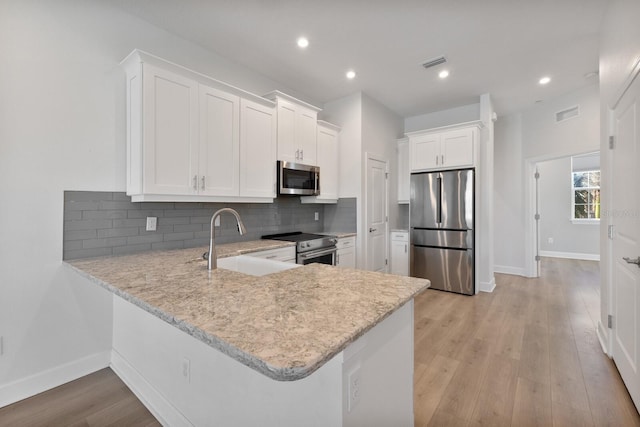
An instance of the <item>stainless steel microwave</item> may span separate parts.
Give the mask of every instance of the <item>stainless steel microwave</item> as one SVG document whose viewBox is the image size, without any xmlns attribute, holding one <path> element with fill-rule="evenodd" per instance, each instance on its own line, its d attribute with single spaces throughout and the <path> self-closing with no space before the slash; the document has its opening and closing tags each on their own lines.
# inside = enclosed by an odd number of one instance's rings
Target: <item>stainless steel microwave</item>
<svg viewBox="0 0 640 427">
<path fill-rule="evenodd" d="M 278 186 L 278 194 L 283 195 L 320 195 L 320 167 L 284 161 L 278 161 L 277 166 L 278 174 L 277 178 Z"/>
</svg>

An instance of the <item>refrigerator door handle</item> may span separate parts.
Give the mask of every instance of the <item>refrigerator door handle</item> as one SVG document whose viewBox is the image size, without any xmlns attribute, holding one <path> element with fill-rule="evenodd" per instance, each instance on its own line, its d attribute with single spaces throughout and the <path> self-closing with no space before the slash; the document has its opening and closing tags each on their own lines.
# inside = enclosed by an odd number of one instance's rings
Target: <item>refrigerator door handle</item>
<svg viewBox="0 0 640 427">
<path fill-rule="evenodd" d="M 436 222 L 439 224 L 443 223 L 442 222 L 442 177 L 440 174 L 437 179 L 437 217 Z"/>
</svg>

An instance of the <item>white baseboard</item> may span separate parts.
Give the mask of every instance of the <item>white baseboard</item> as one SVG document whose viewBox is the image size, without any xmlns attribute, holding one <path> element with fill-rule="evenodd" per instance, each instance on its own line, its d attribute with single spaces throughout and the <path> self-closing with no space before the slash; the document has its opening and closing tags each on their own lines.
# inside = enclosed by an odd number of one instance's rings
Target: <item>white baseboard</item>
<svg viewBox="0 0 640 427">
<path fill-rule="evenodd" d="M 596 331 L 599 341 L 604 353 L 610 356 L 611 356 L 611 354 L 608 348 L 608 332 L 600 320 L 599 319 Z"/>
<path fill-rule="evenodd" d="M 495 265 L 494 268 L 494 272 L 504 274 L 523 276 L 527 276 L 525 274 L 525 269 L 520 267 L 505 266 L 499 265 Z"/>
<path fill-rule="evenodd" d="M 479 285 L 480 289 L 479 290 L 483 292 L 493 292 L 496 286 L 495 277 L 492 277 L 491 281 L 487 282 L 480 282 Z"/>
<path fill-rule="evenodd" d="M 540 251 L 540 256 L 545 257 L 572 259 L 583 260 L 600 261 L 600 255 L 598 254 L 576 253 L 570 252 Z"/>
<path fill-rule="evenodd" d="M 193 425 L 184 417 L 180 411 L 176 408 L 115 350 L 111 351 L 111 368 L 145 406 L 163 426 L 179 426 L 192 427 Z"/>
<path fill-rule="evenodd" d="M 106 351 L 88 356 L 44 371 L 0 386 L 0 408 L 19 401 L 33 396 L 72 381 L 104 368 L 109 367 L 111 355 L 110 351 Z"/>
</svg>

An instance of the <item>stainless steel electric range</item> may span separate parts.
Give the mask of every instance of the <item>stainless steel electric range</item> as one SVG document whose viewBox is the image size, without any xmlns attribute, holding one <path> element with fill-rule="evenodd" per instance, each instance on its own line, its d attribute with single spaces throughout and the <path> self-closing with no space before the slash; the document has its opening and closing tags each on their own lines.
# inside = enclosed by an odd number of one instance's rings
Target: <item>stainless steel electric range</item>
<svg viewBox="0 0 640 427">
<path fill-rule="evenodd" d="M 335 265 L 337 248 L 336 245 L 338 239 L 334 236 L 329 236 L 316 234 L 297 232 L 268 235 L 262 236 L 262 239 L 278 240 L 296 242 L 296 264 L 302 264 L 319 263 L 331 265 Z"/>
</svg>

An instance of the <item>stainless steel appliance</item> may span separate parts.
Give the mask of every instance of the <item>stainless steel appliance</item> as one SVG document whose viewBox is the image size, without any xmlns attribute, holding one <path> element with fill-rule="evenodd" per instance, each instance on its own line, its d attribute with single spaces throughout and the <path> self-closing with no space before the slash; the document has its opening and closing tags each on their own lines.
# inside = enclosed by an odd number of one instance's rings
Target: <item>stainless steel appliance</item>
<svg viewBox="0 0 640 427">
<path fill-rule="evenodd" d="M 333 236 L 329 236 L 298 232 L 286 233 L 262 236 L 263 239 L 278 240 L 296 242 L 296 264 L 302 264 L 319 263 L 331 265 L 335 265 L 337 248 L 336 245 L 338 239 Z"/>
<path fill-rule="evenodd" d="M 410 276 L 425 278 L 431 280 L 431 288 L 469 295 L 475 294 L 474 243 L 474 169 L 469 169 L 412 174 L 410 189 L 410 219 L 411 237 Z"/>
<path fill-rule="evenodd" d="M 277 165 L 278 175 L 277 173 L 278 195 L 320 195 L 320 168 L 316 166 L 312 166 L 303 164 L 283 161 L 278 161 Z"/>
</svg>

